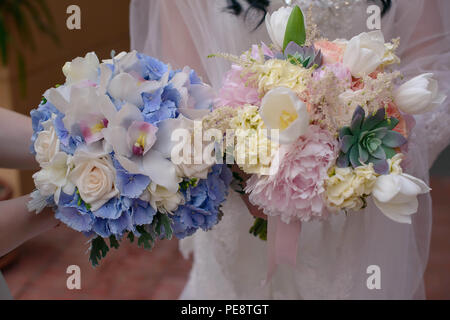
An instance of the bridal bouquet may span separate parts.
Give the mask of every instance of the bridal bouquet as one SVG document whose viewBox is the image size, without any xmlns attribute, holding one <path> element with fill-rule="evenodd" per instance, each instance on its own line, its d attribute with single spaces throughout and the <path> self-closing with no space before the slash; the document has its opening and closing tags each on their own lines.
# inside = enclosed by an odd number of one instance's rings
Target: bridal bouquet
<svg viewBox="0 0 450 320">
<path fill-rule="evenodd" d="M 246 182 L 244 191 L 249 194 L 249 201 L 262 209 L 268 218 L 269 258 L 276 259 L 295 263 L 296 247 L 302 222 L 327 219 L 330 215 L 365 209 L 369 199 L 389 218 L 400 223 L 411 223 L 411 217 L 418 209 L 417 195 L 429 192 L 429 187 L 421 180 L 405 173 L 402 165 L 414 119 L 412 115 L 426 112 L 441 104 L 446 97 L 440 94 L 432 74 L 424 74 L 398 86 L 401 73 L 388 69 L 389 65 L 400 62 L 395 53 L 399 39 L 386 43 L 381 31 L 362 33 L 349 40 L 327 40 L 316 37 L 318 32 L 309 14 L 306 20 L 298 6 L 282 8 L 266 17 L 266 25 L 273 45 L 253 45 L 251 49 L 240 56 L 225 54 L 214 55 L 230 59 L 233 63 L 219 94 L 216 113 L 230 113 L 229 127 L 235 130 L 234 158 L 240 169 L 251 176 Z M 251 230 L 255 235 L 265 233 L 264 221 L 258 218 Z M 248 138 L 239 141 L 241 135 Z"/>
<path fill-rule="evenodd" d="M 79 57 L 64 65 L 65 84 L 46 91 L 39 107 L 31 112 L 34 133 L 31 148 L 41 168 L 33 177 L 36 187 L 29 205 L 30 211 L 40 211 L 47 206 L 55 207 L 55 217 L 76 231 L 82 232 L 91 239 L 90 260 L 94 266 L 109 250 L 106 240 L 110 241 L 110 247 L 118 248 L 120 241 L 126 236 L 132 243 L 136 237 L 138 245 L 151 250 L 156 239 L 171 238 L 172 234 L 180 238 L 191 235 L 199 229 L 208 230 L 220 221 L 220 205 L 225 199 L 232 176 L 226 166 L 213 162 L 183 162 L 171 156 L 173 148 L 178 145 L 172 140 L 172 133 L 181 128 L 187 138 L 194 134 L 194 118 L 208 113 L 213 101 L 212 89 L 202 82 L 195 72 L 187 67 L 181 70 L 173 70 L 167 65 L 153 58 L 133 51 L 129 53 L 123 53 L 100 63 L 95 53 L 89 53 L 83 58 Z M 181 146 L 190 151 L 191 139 L 185 139 Z M 183 154 L 184 158 L 192 156 L 192 152 Z"/>
</svg>

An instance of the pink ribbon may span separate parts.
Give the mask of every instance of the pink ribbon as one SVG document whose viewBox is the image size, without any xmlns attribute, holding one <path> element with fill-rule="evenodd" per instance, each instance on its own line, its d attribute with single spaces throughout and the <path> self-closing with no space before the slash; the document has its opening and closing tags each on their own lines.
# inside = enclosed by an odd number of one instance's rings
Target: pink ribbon
<svg viewBox="0 0 450 320">
<path fill-rule="evenodd" d="M 268 247 L 268 270 L 266 284 L 270 281 L 277 268 L 277 265 L 282 264 L 288 264 L 295 268 L 298 247 L 298 243 L 301 229 L 301 222 L 298 220 L 292 221 L 288 224 L 284 223 L 279 216 L 273 217 L 268 215 L 268 231 L 267 235 Z"/>
</svg>

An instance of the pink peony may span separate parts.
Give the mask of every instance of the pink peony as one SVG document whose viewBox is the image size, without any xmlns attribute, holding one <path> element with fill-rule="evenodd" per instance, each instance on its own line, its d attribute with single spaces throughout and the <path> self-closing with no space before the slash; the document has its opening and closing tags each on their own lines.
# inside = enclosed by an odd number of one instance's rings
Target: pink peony
<svg viewBox="0 0 450 320">
<path fill-rule="evenodd" d="M 298 219 L 302 221 L 308 221 L 314 219 L 321 219 L 326 213 L 322 197 L 324 191 L 324 181 L 327 176 L 327 171 L 334 162 L 337 155 L 338 147 L 336 140 L 329 132 L 314 125 L 309 128 L 308 133 L 300 138 L 294 143 L 290 145 L 281 145 L 280 150 L 280 161 L 277 173 L 267 176 L 261 176 L 253 175 L 247 182 L 246 192 L 250 193 L 249 198 L 251 203 L 262 208 L 265 214 L 273 216 L 281 216 L 281 220 L 286 223 L 290 223 L 291 219 Z"/>
<path fill-rule="evenodd" d="M 232 68 L 227 73 L 222 87 L 219 92 L 218 99 L 216 102 L 216 107 L 224 106 L 239 107 L 248 104 L 255 105 L 259 106 L 261 102 L 257 88 L 256 83 L 247 83 L 249 75 L 241 77 L 243 68 L 237 65 L 232 65 Z"/>
</svg>

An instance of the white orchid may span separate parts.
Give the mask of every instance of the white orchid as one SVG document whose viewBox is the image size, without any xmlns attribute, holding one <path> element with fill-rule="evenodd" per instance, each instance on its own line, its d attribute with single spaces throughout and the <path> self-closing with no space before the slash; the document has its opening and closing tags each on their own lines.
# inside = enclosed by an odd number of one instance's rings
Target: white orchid
<svg viewBox="0 0 450 320">
<path fill-rule="evenodd" d="M 68 101 L 57 89 L 50 89 L 48 96 L 48 100 L 60 111 L 64 114 L 63 122 L 65 127 L 71 135 L 76 135 L 83 136 L 88 145 L 103 138 L 102 129 L 108 125 L 107 116 L 110 116 L 116 112 L 116 108 L 107 95 L 102 93 L 94 87 L 88 87 L 80 88 L 74 85 L 70 92 L 70 96 Z"/>
<path fill-rule="evenodd" d="M 126 103 L 119 111 L 107 115 L 108 126 L 102 130 L 104 136 L 107 143 L 111 145 L 115 153 L 115 157 L 124 168 L 129 172 L 133 174 L 142 174 L 147 176 L 154 182 L 172 192 L 177 192 L 180 180 L 176 173 L 176 168 L 154 145 L 158 128 L 151 124 L 144 121 L 143 116 L 139 109 L 130 103 Z"/>
<path fill-rule="evenodd" d="M 293 91 L 288 88 L 282 87 L 278 87 L 269 91 L 262 100 L 261 107 L 259 111 L 260 115 L 264 122 L 265 126 L 269 129 L 279 129 L 279 143 L 284 144 L 294 143 L 300 136 L 306 133 L 309 125 L 309 116 L 306 105 L 303 101 L 301 101 Z"/>
<path fill-rule="evenodd" d="M 267 30 L 272 41 L 276 48 L 281 51 L 283 47 L 284 38 L 287 25 L 289 18 L 294 7 L 281 7 L 276 11 L 271 14 L 267 13 L 265 20 Z"/>
<path fill-rule="evenodd" d="M 66 84 L 71 85 L 79 82 L 89 80 L 87 81 L 95 82 L 97 81 L 98 75 L 99 62 L 98 58 L 94 52 L 88 52 L 83 59 L 83 57 L 78 57 L 70 62 L 66 62 L 62 69 L 63 72 L 66 77 Z"/>
<path fill-rule="evenodd" d="M 443 103 L 446 98 L 446 96 L 438 91 L 438 83 L 433 77 L 433 73 L 426 73 L 413 78 L 402 85 L 394 91 L 394 100 L 397 105 L 403 112 L 411 114 L 419 114 L 431 111 Z"/>
<path fill-rule="evenodd" d="M 364 32 L 354 37 L 348 42 L 343 58 L 343 65 L 348 68 L 353 76 L 358 78 L 371 73 L 377 69 L 383 62 L 386 50 L 384 37 L 382 31 L 378 30 L 377 31 L 367 32 L 369 33 Z"/>
<path fill-rule="evenodd" d="M 396 174 L 392 173 L 388 175 L 382 175 L 377 178 L 372 193 L 375 205 L 389 218 L 397 222 L 404 223 L 411 223 L 411 215 L 417 212 L 418 208 L 418 195 L 427 193 L 431 190 L 424 181 L 410 175 L 403 173 Z"/>
</svg>

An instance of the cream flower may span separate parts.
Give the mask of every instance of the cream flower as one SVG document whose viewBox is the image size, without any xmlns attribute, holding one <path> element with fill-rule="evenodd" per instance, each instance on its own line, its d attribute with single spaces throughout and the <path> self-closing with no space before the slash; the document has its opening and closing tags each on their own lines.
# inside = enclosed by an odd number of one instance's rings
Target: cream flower
<svg viewBox="0 0 450 320">
<path fill-rule="evenodd" d="M 70 62 L 66 62 L 62 69 L 63 72 L 66 77 L 66 84 L 73 84 L 84 80 L 88 80 L 94 82 L 97 80 L 99 72 L 99 60 L 94 52 L 88 52 L 83 59 L 83 57 L 78 57 Z"/>
<path fill-rule="evenodd" d="M 116 173 L 110 156 L 105 152 L 94 150 L 82 149 L 78 149 L 73 157 L 74 168 L 69 177 L 71 181 L 77 188 L 83 201 L 90 205 L 93 212 L 97 210 L 112 198 L 117 196 L 119 192 L 115 184 Z"/>
<path fill-rule="evenodd" d="M 306 89 L 311 77 L 313 71 L 312 68 L 306 69 L 300 66 L 292 64 L 286 60 L 271 59 L 262 64 L 256 64 L 249 69 L 249 71 L 258 75 L 258 80 L 257 80 L 259 92 L 263 94 L 276 87 L 286 87 L 292 89 L 297 94 L 303 93 Z"/>
<path fill-rule="evenodd" d="M 36 140 L 35 139 L 34 148 L 36 152 L 36 160 L 40 165 L 42 167 L 48 166 L 51 161 L 55 155 L 59 152 L 60 148 L 60 142 L 56 133 L 55 129 L 53 125 L 53 119 L 51 119 L 42 123 L 44 130 L 39 133 Z"/>
<path fill-rule="evenodd" d="M 358 210 L 363 208 L 364 204 L 363 198 L 371 193 L 377 177 L 372 164 L 361 166 L 354 169 L 350 167 L 344 168 L 333 167 L 333 173 L 326 181 L 326 187 L 325 200 L 330 208 L 336 210 L 340 209 L 351 210 Z"/>
<path fill-rule="evenodd" d="M 272 160 L 279 149 L 279 145 L 275 142 L 267 138 L 267 129 L 264 129 L 264 124 L 262 119 L 258 112 L 258 107 L 247 105 L 237 110 L 237 115 L 231 120 L 230 125 L 234 132 L 236 138 L 234 152 L 234 158 L 241 169 L 247 173 L 252 174 L 269 174 Z"/>
<path fill-rule="evenodd" d="M 45 167 L 44 167 L 33 175 L 34 182 L 37 189 L 42 196 L 48 197 L 53 195 L 55 203 L 58 204 L 61 191 L 68 194 L 72 194 L 74 191 L 74 186 L 68 178 L 71 168 L 71 163 L 72 157 L 64 152 L 58 152 L 52 157 L 51 161 L 47 163 Z"/>
<path fill-rule="evenodd" d="M 177 210 L 178 206 L 184 202 L 184 196 L 179 192 L 174 192 L 176 193 L 171 192 L 162 186 L 156 184 L 152 182 L 147 188 L 147 196 L 145 191 L 143 197 L 145 199 L 147 198 L 153 208 L 162 212 L 168 213 L 172 213 Z"/>
</svg>

